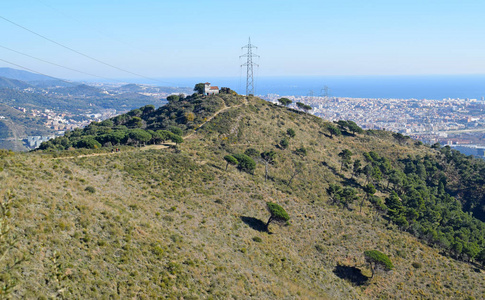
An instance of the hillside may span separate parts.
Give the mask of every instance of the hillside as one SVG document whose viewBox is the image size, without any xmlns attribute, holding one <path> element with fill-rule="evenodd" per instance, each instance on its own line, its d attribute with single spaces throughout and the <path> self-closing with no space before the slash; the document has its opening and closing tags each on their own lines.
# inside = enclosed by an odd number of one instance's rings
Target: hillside
<svg viewBox="0 0 485 300">
<path fill-rule="evenodd" d="M 34 73 L 22 70 L 15 69 L 9 68 L 0 68 L 0 76 L 20 81 L 28 82 L 31 81 L 50 81 L 54 80 L 54 78 L 47 76 Z"/>
<path fill-rule="evenodd" d="M 15 240 L 2 265 L 2 282 L 11 282 L 8 290 L 14 297 L 77 298 L 262 299 L 369 299 L 456 298 L 483 299 L 485 295 L 483 263 L 484 224 L 463 210 L 475 209 L 484 203 L 472 191 L 483 185 L 483 164 L 447 149 L 434 149 L 386 131 L 360 131 L 349 123 L 332 124 L 308 114 L 274 105 L 257 98 L 223 94 L 209 97 L 169 98 L 169 104 L 158 109 L 146 106 L 115 118 L 74 131 L 45 144 L 42 151 L 20 154 L 3 152 L 0 162 L 3 199 L 9 199 L 9 210 L 3 209 L 2 220 L 10 225 L 11 232 L 2 234 L 2 241 Z M 388 255 L 394 266 L 393 270 L 377 272 L 373 278 L 364 257 L 365 250 L 377 250 Z M 279 203 L 291 217 L 287 226 L 265 225 L 270 216 L 265 202 Z M 223 159 L 229 154 L 249 164 L 233 166 Z M 242 153 L 254 158 L 255 167 Z M 370 184 L 375 185 L 375 193 L 366 187 Z M 350 158 L 343 154 L 345 149 L 351 152 Z"/>
<path fill-rule="evenodd" d="M 0 88 L 5 88 L 24 89 L 25 89 L 31 86 L 30 85 L 24 82 L 18 80 L 6 78 L 4 77 L 0 77 Z"/>
</svg>

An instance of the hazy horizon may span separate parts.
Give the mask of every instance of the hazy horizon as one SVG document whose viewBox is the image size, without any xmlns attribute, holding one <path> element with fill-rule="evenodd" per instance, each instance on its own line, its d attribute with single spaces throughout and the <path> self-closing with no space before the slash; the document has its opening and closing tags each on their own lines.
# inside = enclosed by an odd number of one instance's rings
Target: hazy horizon
<svg viewBox="0 0 485 300">
<path fill-rule="evenodd" d="M 333 1 L 249 1 L 238 3 L 216 0 L 205 1 L 203 5 L 193 0 L 180 2 L 147 0 L 137 1 L 103 1 L 19 0 L 0 4 L 0 27 L 6 36 L 0 44 L 1 66 L 10 67 L 20 66 L 51 76 L 70 79 L 88 78 L 124 79 L 136 73 L 141 78 L 194 77 L 237 77 L 246 71 L 239 68 L 245 61 L 239 57 L 250 36 L 260 58 L 255 61 L 261 66 L 255 70 L 257 76 L 380 76 L 442 74 L 452 75 L 485 73 L 484 40 L 479 38 L 485 22 L 481 14 L 485 9 L 485 3 L 470 0 L 460 1 L 392 1 L 374 0 L 362 2 L 353 0 Z"/>
</svg>

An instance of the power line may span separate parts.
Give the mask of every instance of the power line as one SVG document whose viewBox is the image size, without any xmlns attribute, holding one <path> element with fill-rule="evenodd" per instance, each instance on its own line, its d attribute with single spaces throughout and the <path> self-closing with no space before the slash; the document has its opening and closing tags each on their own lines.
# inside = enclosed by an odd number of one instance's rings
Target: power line
<svg viewBox="0 0 485 300">
<path fill-rule="evenodd" d="M 8 19 L 2 16 L 0 16 L 0 18 L 14 25 L 46 40 L 61 47 L 73 52 L 77 54 L 99 63 L 129 74 L 139 77 L 151 80 L 152 81 L 164 83 L 171 83 L 169 82 L 165 82 L 155 79 L 139 74 L 120 68 L 113 65 L 100 60 L 88 55 L 78 51 L 72 48 L 55 41 L 49 38 L 23 26 Z"/>
<path fill-rule="evenodd" d="M 68 67 L 42 59 L 33 56 L 28 54 L 26 54 L 16 50 L 0 45 L 0 48 L 2 48 L 13 52 L 30 58 L 59 67 L 72 71 L 77 72 L 82 74 L 99 78 L 104 79 L 109 81 L 113 81 L 124 82 L 119 80 L 115 79 L 108 78 L 92 74 L 82 71 L 78 70 Z"/>
<path fill-rule="evenodd" d="M 132 44 L 122 40 L 111 34 L 107 32 L 104 32 L 98 28 L 94 29 L 94 31 L 101 37 L 108 38 L 119 43 L 129 47 L 133 50 L 135 50 L 140 53 L 141 52 L 153 55 L 154 53 L 150 51 L 148 53 L 146 49 L 140 51 L 140 49 Z M 77 22 L 80 25 L 84 27 L 90 26 L 92 30 L 93 29 L 92 24 L 83 21 L 75 17 L 71 14 L 66 13 L 63 11 L 55 7 L 48 4 L 41 0 L 36 0 L 40 3 L 54 11 L 68 20 Z"/>
</svg>

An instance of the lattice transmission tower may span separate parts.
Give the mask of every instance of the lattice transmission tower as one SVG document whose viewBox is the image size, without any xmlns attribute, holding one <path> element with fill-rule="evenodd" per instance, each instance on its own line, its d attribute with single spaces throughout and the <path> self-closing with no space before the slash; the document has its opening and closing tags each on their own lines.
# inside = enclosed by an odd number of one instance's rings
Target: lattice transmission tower
<svg viewBox="0 0 485 300">
<path fill-rule="evenodd" d="M 253 95 L 254 95 L 254 80 L 253 67 L 255 66 L 259 67 L 259 65 L 253 62 L 253 58 L 259 57 L 260 56 L 253 53 L 253 49 L 257 49 L 257 47 L 251 44 L 251 40 L 249 37 L 249 41 L 248 44 L 242 47 L 241 49 L 247 48 L 248 49 L 246 54 L 239 56 L 241 57 L 245 57 L 247 58 L 247 62 L 241 65 L 241 67 L 246 66 L 247 68 L 246 90 L 246 96 Z"/>
</svg>

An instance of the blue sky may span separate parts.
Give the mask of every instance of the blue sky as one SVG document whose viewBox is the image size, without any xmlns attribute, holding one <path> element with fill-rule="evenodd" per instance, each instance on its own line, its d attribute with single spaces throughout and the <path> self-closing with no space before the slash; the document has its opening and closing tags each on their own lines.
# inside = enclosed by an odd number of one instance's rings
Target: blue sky
<svg viewBox="0 0 485 300">
<path fill-rule="evenodd" d="M 477 74 L 485 74 L 485 17 L 485 1 L 473 0 L 418 0 L 316 1 L 310 0 L 290 1 L 284 0 L 210 1 L 183 0 L 179 1 L 151 0 L 5 0 L 0 2 L 0 16 L 19 24 L 51 39 L 109 64 L 149 77 L 241 76 L 241 46 L 245 45 L 249 36 L 259 48 L 257 52 L 261 57 L 257 61 L 260 66 L 257 71 L 258 76 L 374 75 Z M 0 45 L 49 61 L 82 71 L 109 78 L 126 78 L 134 76 L 88 59 L 49 42 L 0 18 L 0 30 L 3 34 Z M 0 58 L 49 75 L 73 79 L 90 78 L 85 75 L 59 68 L 0 48 Z M 5 62 L 0 62 L 0 67 L 13 67 Z"/>
</svg>

